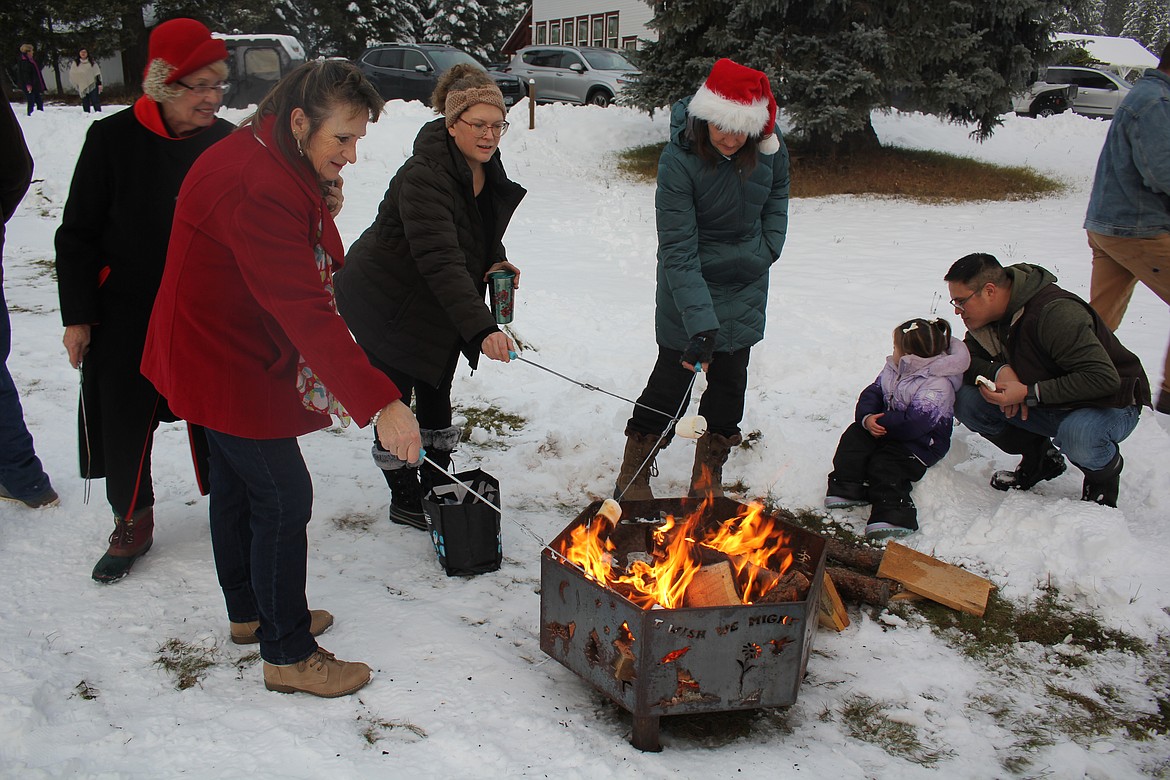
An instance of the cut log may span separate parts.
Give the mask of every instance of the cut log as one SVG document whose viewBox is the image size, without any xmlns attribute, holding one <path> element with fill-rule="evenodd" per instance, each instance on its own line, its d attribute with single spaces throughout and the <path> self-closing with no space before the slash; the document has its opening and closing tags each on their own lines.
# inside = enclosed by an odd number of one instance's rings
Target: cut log
<svg viewBox="0 0 1170 780">
<path fill-rule="evenodd" d="M 803 601 L 807 597 L 810 583 L 807 577 L 801 572 L 794 570 L 790 570 L 778 578 L 774 586 L 754 603 L 787 603 Z"/>
<path fill-rule="evenodd" d="M 818 620 L 820 626 L 839 632 L 845 629 L 850 623 L 844 604 L 829 574 L 826 572 L 823 577 L 823 586 L 819 605 Z"/>
<path fill-rule="evenodd" d="M 718 607 L 738 605 L 742 603 L 735 584 L 734 574 L 729 563 L 724 561 L 703 566 L 695 575 L 686 588 L 684 602 L 685 607 Z"/>
<path fill-rule="evenodd" d="M 884 607 L 889 601 L 890 597 L 896 590 L 896 586 L 888 580 L 876 578 L 838 567 L 826 567 L 826 572 L 833 581 L 841 597 L 847 601 L 863 603 Z"/>
<path fill-rule="evenodd" d="M 986 579 L 895 542 L 890 542 L 886 548 L 878 575 L 901 583 L 905 588 L 932 600 L 958 610 L 982 617 L 985 611 L 990 592 L 994 585 Z"/>
<path fill-rule="evenodd" d="M 828 559 L 836 561 L 851 569 L 874 574 L 878 571 L 883 557 L 883 550 L 852 545 L 833 539 L 826 538 L 826 555 Z"/>
</svg>

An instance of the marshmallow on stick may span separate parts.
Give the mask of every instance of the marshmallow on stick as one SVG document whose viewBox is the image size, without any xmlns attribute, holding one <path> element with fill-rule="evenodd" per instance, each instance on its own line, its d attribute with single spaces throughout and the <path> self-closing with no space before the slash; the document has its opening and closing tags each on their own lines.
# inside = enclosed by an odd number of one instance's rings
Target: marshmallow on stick
<svg viewBox="0 0 1170 780">
<path fill-rule="evenodd" d="M 681 437 L 691 439 L 698 439 L 707 431 L 707 421 L 702 415 L 694 415 L 694 416 L 684 417 L 679 419 L 675 426 L 675 433 Z"/>
</svg>

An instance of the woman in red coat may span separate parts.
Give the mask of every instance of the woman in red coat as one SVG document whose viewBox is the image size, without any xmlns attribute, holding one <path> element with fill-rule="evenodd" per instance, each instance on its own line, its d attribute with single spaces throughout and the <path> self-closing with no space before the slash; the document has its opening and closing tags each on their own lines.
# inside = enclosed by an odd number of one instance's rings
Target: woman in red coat
<svg viewBox="0 0 1170 780">
<path fill-rule="evenodd" d="M 341 661 L 317 646 L 314 637 L 333 622 L 328 612 L 308 610 L 305 591 L 308 522 L 311 514 L 312 485 L 295 437 L 330 425 L 332 415 L 375 425 L 380 444 L 404 461 L 417 462 L 420 443 L 417 424 L 394 384 L 371 365 L 335 311 L 330 272 L 343 262 L 343 246 L 333 219 L 342 204 L 341 168 L 356 161 L 356 143 L 382 110 L 383 100 L 353 65 L 343 61 L 317 61 L 301 66 L 279 83 L 240 130 L 207 152 L 190 171 L 180 192 L 164 276 L 150 323 L 142 369 L 180 416 L 207 429 L 211 452 L 210 519 L 214 555 L 235 642 L 259 641 L 267 689 L 331 697 L 352 693 L 369 682 L 370 669 L 363 663 Z"/>
</svg>

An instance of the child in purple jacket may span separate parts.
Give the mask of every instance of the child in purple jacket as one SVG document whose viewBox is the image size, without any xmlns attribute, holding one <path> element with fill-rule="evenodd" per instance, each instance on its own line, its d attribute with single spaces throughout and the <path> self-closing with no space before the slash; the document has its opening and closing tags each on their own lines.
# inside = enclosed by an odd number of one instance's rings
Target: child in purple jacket
<svg viewBox="0 0 1170 780">
<path fill-rule="evenodd" d="M 918 529 L 916 508 L 910 496 L 913 484 L 950 449 L 955 395 L 971 359 L 963 342 L 952 337 L 950 324 L 944 319 L 927 320 L 918 318 L 905 321 L 893 331 L 893 353 L 875 381 L 861 392 L 855 411 L 855 421 L 844 431 L 833 460 L 834 470 L 829 474 L 825 506 L 831 509 L 872 504 L 865 537 L 872 540 L 907 536 Z"/>
</svg>

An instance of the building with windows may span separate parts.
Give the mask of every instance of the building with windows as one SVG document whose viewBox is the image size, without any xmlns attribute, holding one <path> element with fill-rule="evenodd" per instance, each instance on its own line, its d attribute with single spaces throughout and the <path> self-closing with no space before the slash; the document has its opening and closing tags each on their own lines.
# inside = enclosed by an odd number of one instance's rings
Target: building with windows
<svg viewBox="0 0 1170 780">
<path fill-rule="evenodd" d="M 509 54 L 526 45 L 598 46 L 616 49 L 638 49 L 640 39 L 656 40 L 656 33 L 646 26 L 653 16 L 653 6 L 645 0 L 534 0 L 528 12 L 510 38 L 504 49 Z"/>
</svg>

